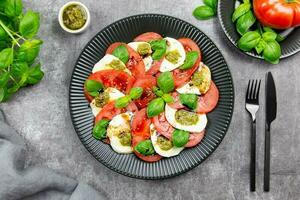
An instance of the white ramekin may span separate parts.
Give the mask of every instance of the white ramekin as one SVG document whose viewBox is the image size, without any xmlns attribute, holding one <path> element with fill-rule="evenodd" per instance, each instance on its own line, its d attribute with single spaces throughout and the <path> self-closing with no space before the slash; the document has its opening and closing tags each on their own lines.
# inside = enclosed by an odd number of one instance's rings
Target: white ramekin
<svg viewBox="0 0 300 200">
<path fill-rule="evenodd" d="M 85 5 L 80 2 L 76 1 L 70 1 L 61 7 L 58 16 L 58 20 L 60 25 L 62 29 L 69 33 L 76 34 L 78 34 L 84 32 L 86 30 L 90 23 L 90 13 L 88 9 Z M 68 26 L 67 28 L 63 22 L 63 12 L 66 7 L 70 6 L 71 5 L 76 5 L 81 6 L 86 15 L 86 21 L 84 25 L 84 26 L 79 29 L 75 30 L 69 29 Z"/>
</svg>

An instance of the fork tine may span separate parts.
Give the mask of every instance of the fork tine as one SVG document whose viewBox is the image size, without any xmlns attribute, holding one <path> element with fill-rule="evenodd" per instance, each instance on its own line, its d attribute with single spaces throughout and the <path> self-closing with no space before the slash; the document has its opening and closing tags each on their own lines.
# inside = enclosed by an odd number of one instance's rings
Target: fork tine
<svg viewBox="0 0 300 200">
<path fill-rule="evenodd" d="M 246 100 L 249 99 L 249 95 L 250 91 L 249 92 L 250 88 L 250 81 L 249 79 L 248 84 L 246 95 Z"/>
<path fill-rule="evenodd" d="M 253 98 L 253 92 L 254 80 L 251 80 L 251 84 L 250 89 L 249 99 L 252 100 Z"/>
<path fill-rule="evenodd" d="M 257 93 L 256 88 L 257 90 L 257 82 L 259 81 L 255 80 L 255 84 L 253 90 L 253 95 L 252 99 L 256 99 Z"/>
<path fill-rule="evenodd" d="M 259 81 L 256 97 L 257 95 L 256 99 L 259 100 L 259 96 L 260 90 L 261 80 L 259 80 Z"/>
</svg>

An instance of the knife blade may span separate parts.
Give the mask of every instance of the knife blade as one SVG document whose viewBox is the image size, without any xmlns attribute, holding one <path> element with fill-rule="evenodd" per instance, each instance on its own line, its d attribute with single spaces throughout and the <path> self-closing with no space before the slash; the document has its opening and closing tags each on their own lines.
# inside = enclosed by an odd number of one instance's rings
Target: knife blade
<svg viewBox="0 0 300 200">
<path fill-rule="evenodd" d="M 268 192 L 270 189 L 270 152 L 271 136 L 270 132 L 271 128 L 271 123 L 275 120 L 277 113 L 277 105 L 276 88 L 274 80 L 271 72 L 268 72 L 266 76 L 266 112 L 265 133 L 265 150 L 264 171 L 264 191 Z"/>
</svg>

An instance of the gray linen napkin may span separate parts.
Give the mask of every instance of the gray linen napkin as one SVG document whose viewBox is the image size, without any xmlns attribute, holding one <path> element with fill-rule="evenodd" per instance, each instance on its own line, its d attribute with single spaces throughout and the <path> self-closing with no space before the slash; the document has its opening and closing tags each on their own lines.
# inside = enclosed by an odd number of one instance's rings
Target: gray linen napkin
<svg viewBox="0 0 300 200">
<path fill-rule="evenodd" d="M 103 200 L 107 199 L 106 197 L 84 183 L 79 183 L 75 180 L 55 172 L 48 168 L 35 167 L 31 166 L 24 168 L 26 147 L 22 137 L 11 127 L 5 122 L 5 117 L 2 111 L 0 109 L 0 200 L 36 200 L 38 199 L 49 200 Z"/>
</svg>

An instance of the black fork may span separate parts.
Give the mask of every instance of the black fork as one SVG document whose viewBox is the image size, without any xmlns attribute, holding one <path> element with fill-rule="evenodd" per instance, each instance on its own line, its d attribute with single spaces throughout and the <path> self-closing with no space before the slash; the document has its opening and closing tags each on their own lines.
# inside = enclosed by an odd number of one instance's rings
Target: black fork
<svg viewBox="0 0 300 200">
<path fill-rule="evenodd" d="M 252 124 L 251 145 L 251 149 L 250 170 L 250 191 L 255 191 L 256 177 L 255 179 L 256 171 L 256 112 L 258 111 L 259 107 L 259 95 L 261 80 L 249 80 L 246 95 L 246 110 L 251 114 L 252 120 Z"/>
</svg>

